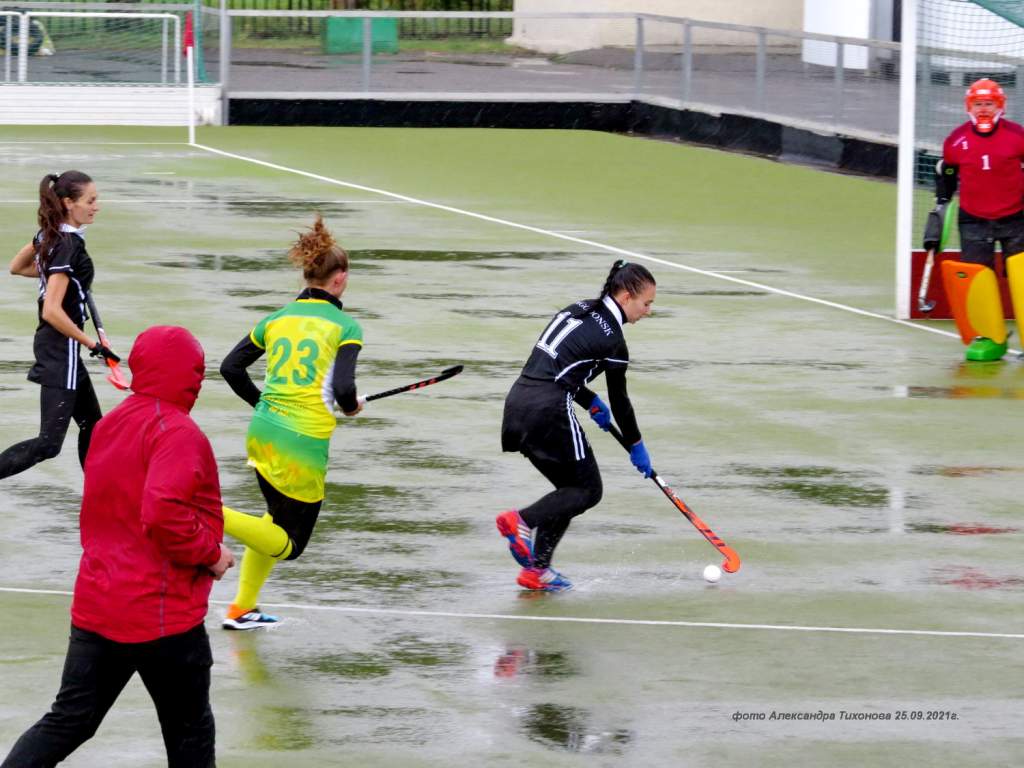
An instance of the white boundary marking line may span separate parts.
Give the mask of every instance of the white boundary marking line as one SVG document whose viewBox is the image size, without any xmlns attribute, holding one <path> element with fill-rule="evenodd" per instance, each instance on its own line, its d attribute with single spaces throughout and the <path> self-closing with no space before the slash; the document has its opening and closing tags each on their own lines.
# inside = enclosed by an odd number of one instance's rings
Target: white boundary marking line
<svg viewBox="0 0 1024 768">
<path fill-rule="evenodd" d="M 320 181 L 334 185 L 373 193 L 427 207 L 469 217 L 583 245 L 634 259 L 644 260 L 708 277 L 731 282 L 786 297 L 792 298 L 938 335 L 958 339 L 960 334 L 940 329 L 933 328 L 870 311 L 778 288 L 714 271 L 702 269 L 602 243 L 467 210 L 437 203 L 377 188 L 337 179 L 221 150 L 197 143 L 191 146 L 221 156 Z"/>
<path fill-rule="evenodd" d="M 88 146 L 192 146 L 179 141 L 159 142 L 108 142 L 92 141 L 58 140 L 54 141 L 44 140 L 7 140 L 0 138 L 0 147 L 7 145 L 65 145 Z"/>
<path fill-rule="evenodd" d="M 688 621 L 680 620 L 653 620 L 521 615 L 406 609 L 400 609 L 291 603 L 262 603 L 268 608 L 407 617 L 451 618 L 458 619 L 593 624 L 627 626 L 652 626 L 678 628 L 745 630 L 766 630 L 800 632 L 846 634 L 870 634 L 956 638 L 997 639 L 1024 640 L 1024 633 L 1003 633 L 851 627 L 840 627 Z M 0 587 L 0 593 L 14 593 L 71 597 L 73 593 L 68 591 L 25 588 Z M 228 605 L 230 601 L 209 601 L 217 605 Z"/>
<path fill-rule="evenodd" d="M 135 198 L 112 198 L 100 197 L 100 204 L 118 204 L 141 205 L 158 204 L 162 205 L 173 204 L 192 204 L 206 206 L 217 203 L 227 203 L 239 205 L 330 205 L 343 204 L 394 205 L 407 204 L 403 201 L 397 200 L 350 199 L 328 200 L 312 200 L 292 199 L 262 200 L 247 198 L 233 199 L 219 196 L 215 199 L 199 197 L 182 199 L 169 199 L 153 198 L 149 199 Z M 0 199 L 0 205 L 20 205 L 25 204 L 38 205 L 39 199 Z"/>
</svg>

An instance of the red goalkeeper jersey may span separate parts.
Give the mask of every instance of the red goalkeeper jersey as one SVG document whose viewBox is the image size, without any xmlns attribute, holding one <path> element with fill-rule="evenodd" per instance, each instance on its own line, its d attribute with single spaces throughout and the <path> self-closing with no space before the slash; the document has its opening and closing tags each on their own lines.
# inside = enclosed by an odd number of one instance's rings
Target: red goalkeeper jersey
<svg viewBox="0 0 1024 768">
<path fill-rule="evenodd" d="M 986 219 L 996 219 L 1020 212 L 1024 207 L 1024 171 L 1021 164 L 1024 160 L 1024 126 L 1005 119 L 1000 119 L 994 131 L 983 135 L 975 131 L 971 122 L 966 122 L 952 131 L 943 144 L 943 161 L 946 166 L 959 167 L 960 207 L 969 214 Z"/>
</svg>

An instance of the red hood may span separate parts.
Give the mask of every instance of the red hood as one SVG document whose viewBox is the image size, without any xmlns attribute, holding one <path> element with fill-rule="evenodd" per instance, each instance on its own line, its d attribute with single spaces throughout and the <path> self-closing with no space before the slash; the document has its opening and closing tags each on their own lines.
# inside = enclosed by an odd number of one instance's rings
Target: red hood
<svg viewBox="0 0 1024 768">
<path fill-rule="evenodd" d="M 197 339 L 185 328 L 173 326 L 154 326 L 144 331 L 136 338 L 129 356 L 129 365 L 132 376 L 131 389 L 137 394 L 150 396 L 179 405 L 190 412 L 198 396 L 205 373 L 205 358 L 204 351 Z"/>
</svg>

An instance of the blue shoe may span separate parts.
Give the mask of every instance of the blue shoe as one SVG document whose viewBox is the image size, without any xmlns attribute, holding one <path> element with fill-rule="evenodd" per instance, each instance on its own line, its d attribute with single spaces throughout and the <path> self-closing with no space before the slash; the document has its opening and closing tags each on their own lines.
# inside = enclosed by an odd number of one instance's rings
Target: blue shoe
<svg viewBox="0 0 1024 768">
<path fill-rule="evenodd" d="M 524 568 L 530 568 L 533 564 L 533 546 L 532 533 L 530 528 L 516 510 L 509 510 L 498 515 L 496 519 L 496 525 L 501 535 L 508 539 L 510 552 L 518 564 Z"/>
<path fill-rule="evenodd" d="M 277 617 L 260 612 L 258 608 L 245 611 L 232 604 L 222 622 L 222 628 L 229 630 L 251 630 L 266 627 L 272 627 L 280 622 Z"/>
<path fill-rule="evenodd" d="M 566 591 L 572 589 L 572 582 L 551 567 L 545 569 L 533 568 L 523 568 L 517 579 L 517 583 L 525 589 L 533 591 L 555 592 Z"/>
</svg>

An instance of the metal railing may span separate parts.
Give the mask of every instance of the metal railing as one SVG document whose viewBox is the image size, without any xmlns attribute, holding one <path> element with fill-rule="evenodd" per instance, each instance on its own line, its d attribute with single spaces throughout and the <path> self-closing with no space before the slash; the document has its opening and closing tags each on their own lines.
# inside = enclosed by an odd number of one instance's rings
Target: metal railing
<svg viewBox="0 0 1024 768">
<path fill-rule="evenodd" d="M 900 43 L 895 42 L 631 12 L 553 12 L 260 10 L 231 7 L 236 0 L 202 0 L 196 26 L 199 80 L 220 84 L 225 108 L 231 95 L 273 95 L 277 98 L 487 100 L 647 102 L 672 107 L 750 115 L 813 130 L 896 140 Z M 69 15 L 67 11 L 118 9 L 110 18 L 158 16 L 174 26 L 174 46 L 167 28 L 161 38 L 161 82 L 171 80 L 169 57 L 174 59 L 173 82 L 180 82 L 178 47 L 181 13 L 198 7 L 189 3 L 55 2 L 51 0 L 24 0 L 16 10 L 3 10 L 10 35 L 14 15 Z M 503 45 L 507 41 L 489 34 L 446 40 L 441 33 L 467 21 L 482 20 L 507 24 L 519 37 L 524 22 L 531 22 L 531 31 L 547 20 L 564 29 L 568 37 L 593 39 L 593 49 L 555 56 Z M 1016 76 L 1008 89 L 1024 83 L 1024 57 L 924 47 L 918 49 L 923 88 L 945 89 L 934 100 L 952 104 L 957 86 L 945 71 L 972 56 L 979 68 L 995 66 Z M 328 27 L 344 20 L 356 41 L 342 53 L 327 49 Z M 619 43 L 609 45 L 590 32 L 601 27 L 618 26 Z M 386 25 L 397 40 L 388 53 L 382 53 L 375 35 Z M 247 34 L 242 22 L 256 17 L 267 22 L 258 35 Z M 19 47 L 19 80 L 25 77 L 28 62 L 24 44 Z M 306 19 L 299 32 L 290 21 Z M 459 40 L 482 44 L 459 48 Z M 0 10 L 15 3 L 0 1 Z"/>
</svg>

